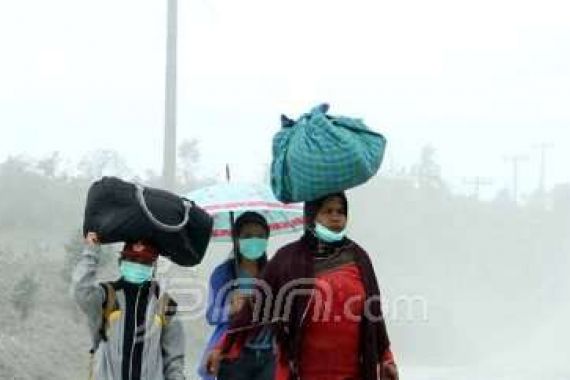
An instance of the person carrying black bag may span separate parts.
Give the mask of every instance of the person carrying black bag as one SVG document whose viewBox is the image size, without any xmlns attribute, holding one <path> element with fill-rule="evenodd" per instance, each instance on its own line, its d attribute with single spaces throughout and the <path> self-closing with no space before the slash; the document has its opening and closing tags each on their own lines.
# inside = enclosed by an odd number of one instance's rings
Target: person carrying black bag
<svg viewBox="0 0 570 380">
<path fill-rule="evenodd" d="M 185 343 L 183 327 L 176 312 L 177 303 L 152 280 L 159 252 L 155 247 L 145 242 L 126 243 L 119 259 L 119 268 L 121 276 L 116 282 L 98 283 L 96 279 L 96 272 L 100 252 L 97 233 L 88 232 L 85 241 L 85 248 L 75 269 L 72 282 L 72 291 L 75 301 L 87 316 L 93 344 L 91 352 L 92 356 L 92 364 L 89 378 L 95 380 L 184 380 L 184 357 Z"/>
</svg>

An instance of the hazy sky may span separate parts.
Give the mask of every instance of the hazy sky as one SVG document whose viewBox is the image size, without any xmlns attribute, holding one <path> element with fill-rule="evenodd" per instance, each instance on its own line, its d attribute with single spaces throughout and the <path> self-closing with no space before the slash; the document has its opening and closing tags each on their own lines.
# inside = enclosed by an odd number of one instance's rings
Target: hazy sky
<svg viewBox="0 0 570 380">
<path fill-rule="evenodd" d="M 388 137 L 390 161 L 408 165 L 417 158 L 421 145 L 431 142 L 437 149 L 445 174 L 458 191 L 467 191 L 462 178 L 477 175 L 495 178 L 495 188 L 510 184 L 511 171 L 503 156 L 522 153 L 530 157 L 521 169 L 523 192 L 538 184 L 539 151 L 532 146 L 543 141 L 555 143 L 548 153 L 548 183 L 570 181 L 570 173 L 565 166 L 570 160 L 570 8 L 566 1 L 483 0 L 473 1 L 445 0 L 364 1 L 304 0 L 179 0 L 178 122 L 180 138 L 200 139 L 205 171 L 221 174 L 225 162 L 231 162 L 235 176 L 244 179 L 256 177 L 270 159 L 271 136 L 279 127 L 279 113 L 295 116 L 323 100 L 331 103 L 331 112 L 360 116 Z M 75 162 L 87 151 L 101 148 L 118 150 L 136 170 L 161 167 L 164 89 L 166 0 L 101 0 L 96 2 L 72 0 L 1 1 L 0 6 L 0 128 L 0 158 L 20 153 L 38 157 L 56 150 Z"/>
</svg>

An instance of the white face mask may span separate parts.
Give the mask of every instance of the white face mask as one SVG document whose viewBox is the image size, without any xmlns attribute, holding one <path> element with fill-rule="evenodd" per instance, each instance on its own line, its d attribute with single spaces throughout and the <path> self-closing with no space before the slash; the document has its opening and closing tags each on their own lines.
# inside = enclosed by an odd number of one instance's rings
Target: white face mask
<svg viewBox="0 0 570 380">
<path fill-rule="evenodd" d="M 320 224 L 316 222 L 315 227 L 315 233 L 318 239 L 322 240 L 323 242 L 330 243 L 338 242 L 344 239 L 347 233 L 347 229 L 346 228 L 339 232 L 335 232 Z"/>
</svg>

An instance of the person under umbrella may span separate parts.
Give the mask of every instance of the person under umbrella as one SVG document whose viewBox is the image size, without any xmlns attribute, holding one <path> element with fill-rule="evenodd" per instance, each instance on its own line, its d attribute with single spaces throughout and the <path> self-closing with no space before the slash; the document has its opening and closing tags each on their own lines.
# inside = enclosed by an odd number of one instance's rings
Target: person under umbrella
<svg viewBox="0 0 570 380">
<path fill-rule="evenodd" d="M 241 310 L 244 304 L 248 303 L 253 295 L 255 278 L 260 274 L 267 262 L 267 256 L 266 252 L 270 229 L 266 220 L 260 213 L 249 211 L 242 214 L 236 219 L 233 234 L 236 248 L 233 256 L 215 268 L 210 278 L 208 305 L 206 315 L 208 323 L 214 327 L 214 331 L 204 351 L 204 363 L 210 352 L 226 331 L 230 324 L 230 319 Z M 269 330 L 262 330 L 256 335 L 251 337 L 245 344 L 239 355 L 232 359 L 223 360 L 220 364 L 220 368 L 217 374 L 217 379 L 222 380 L 230 379 L 235 380 L 273 380 L 275 363 L 273 351 L 272 337 Z M 211 380 L 215 377 L 209 372 L 205 366 L 201 365 L 198 371 L 203 380 Z"/>
<path fill-rule="evenodd" d="M 304 210 L 306 221 L 305 233 L 299 240 L 281 248 L 268 263 L 259 280 L 270 286 L 272 296 L 262 301 L 270 305 L 271 315 L 258 323 L 252 306 L 247 303 L 233 319 L 231 327 L 207 359 L 207 365 L 211 373 L 218 373 L 222 361 L 239 354 L 241 348 L 250 338 L 270 325 L 275 336 L 278 349 L 275 380 L 346 380 L 398 380 L 398 373 L 392 353 L 380 301 L 380 292 L 373 266 L 367 252 L 346 236 L 347 232 L 348 201 L 344 193 L 336 193 L 306 203 Z"/>
<path fill-rule="evenodd" d="M 153 279 L 159 252 L 154 245 L 142 241 L 125 244 L 119 259 L 120 278 L 112 282 L 96 282 L 96 272 L 100 256 L 99 239 L 96 233 L 88 232 L 85 241 L 85 248 L 74 270 L 72 281 L 72 293 L 75 300 L 87 317 L 93 344 L 91 352 L 93 356 L 89 379 L 100 380 L 127 379 L 132 380 L 184 380 L 184 353 L 185 345 L 184 330 L 177 313 L 177 304 Z"/>
</svg>

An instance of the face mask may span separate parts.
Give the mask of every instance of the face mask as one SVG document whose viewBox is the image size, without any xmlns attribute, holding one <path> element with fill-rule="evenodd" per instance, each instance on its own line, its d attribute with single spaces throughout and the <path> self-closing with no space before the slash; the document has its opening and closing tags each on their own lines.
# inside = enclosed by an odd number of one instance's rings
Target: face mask
<svg viewBox="0 0 570 380">
<path fill-rule="evenodd" d="M 264 238 L 249 238 L 247 239 L 239 239 L 239 245 L 240 253 L 247 259 L 252 260 L 256 260 L 260 258 L 267 250 L 268 240 Z"/>
<path fill-rule="evenodd" d="M 152 277 L 153 271 L 153 267 L 148 265 L 127 261 L 122 261 L 120 265 L 120 272 L 125 281 L 135 284 L 141 284 L 146 281 L 149 281 Z"/>
<path fill-rule="evenodd" d="M 334 243 L 343 240 L 347 232 L 346 228 L 339 232 L 335 232 L 316 222 L 315 227 L 315 233 L 318 239 L 322 240 L 323 242 L 330 243 Z"/>
</svg>

